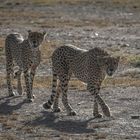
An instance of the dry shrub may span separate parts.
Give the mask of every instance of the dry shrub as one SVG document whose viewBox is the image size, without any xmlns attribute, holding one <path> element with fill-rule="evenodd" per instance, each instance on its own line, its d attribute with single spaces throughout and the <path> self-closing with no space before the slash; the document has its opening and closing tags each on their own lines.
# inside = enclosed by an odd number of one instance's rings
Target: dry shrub
<svg viewBox="0 0 140 140">
<path fill-rule="evenodd" d="M 54 50 L 62 44 L 63 43 L 58 41 L 52 40 L 51 42 L 47 40 L 47 34 L 45 38 L 45 39 L 41 46 L 41 50 L 42 60 L 45 59 L 50 59 L 51 56 Z"/>
<path fill-rule="evenodd" d="M 100 4 L 104 4 L 109 5 L 107 4 L 114 5 L 126 6 L 127 5 L 131 6 L 135 5 L 134 6 L 136 5 L 137 7 L 140 6 L 140 1 L 138 0 L 132 0 L 134 1 L 130 0 L 110 0 L 104 1 L 106 0 L 99 0 L 101 1 L 97 0 L 29 0 L 31 1 L 26 0 L 22 0 L 21 3 L 25 3 L 26 1 L 26 3 L 39 4 L 53 5 L 58 4 L 68 4 L 75 5 L 83 3 L 84 4 L 93 4 L 95 3 Z M 18 0 L 14 0 L 15 2 L 19 2 Z"/>
<path fill-rule="evenodd" d="M 139 87 L 140 85 L 140 80 L 139 78 L 125 77 L 121 77 L 109 78 L 110 77 L 106 78 L 103 82 L 102 85 L 103 89 L 105 87 L 113 87 L 111 86 L 116 87 L 118 86 L 121 87 L 134 86 Z M 45 87 L 51 89 L 52 80 L 52 76 L 39 76 L 37 77 L 36 78 L 34 83 L 34 87 L 44 88 Z M 86 84 L 83 83 L 75 78 L 74 78 L 70 81 L 69 86 L 69 90 L 78 90 L 83 91 L 87 90 L 86 88 Z"/>
<path fill-rule="evenodd" d="M 108 78 L 104 80 L 106 81 L 104 81 L 102 86 L 104 87 L 108 87 L 112 86 L 117 87 L 117 86 L 121 87 L 134 86 L 139 87 L 140 85 L 140 79 L 128 77 L 118 77 L 116 78 Z"/>
<path fill-rule="evenodd" d="M 2 54 L 3 56 L 4 52 L 4 43 L 5 45 L 4 41 L 5 39 L 1 37 L 0 38 L 0 58 Z"/>
<path fill-rule="evenodd" d="M 12 133 L 4 133 L 6 134 L 1 134 L 0 136 L 0 140 L 18 140 L 16 136 L 16 134 Z"/>
</svg>

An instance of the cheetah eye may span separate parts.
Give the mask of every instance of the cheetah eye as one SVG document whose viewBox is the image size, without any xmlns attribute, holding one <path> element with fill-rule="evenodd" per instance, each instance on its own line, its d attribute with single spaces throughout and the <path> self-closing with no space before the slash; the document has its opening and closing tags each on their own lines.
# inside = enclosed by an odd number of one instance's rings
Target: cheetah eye
<svg viewBox="0 0 140 140">
<path fill-rule="evenodd" d="M 43 38 L 43 36 L 41 35 L 38 36 L 39 38 Z"/>
<path fill-rule="evenodd" d="M 113 68 L 110 68 L 110 71 L 113 71 Z"/>
<path fill-rule="evenodd" d="M 115 61 L 114 64 L 115 65 L 118 63 Z"/>
<path fill-rule="evenodd" d="M 33 38 L 32 34 L 31 36 L 30 34 L 30 38 Z"/>
</svg>

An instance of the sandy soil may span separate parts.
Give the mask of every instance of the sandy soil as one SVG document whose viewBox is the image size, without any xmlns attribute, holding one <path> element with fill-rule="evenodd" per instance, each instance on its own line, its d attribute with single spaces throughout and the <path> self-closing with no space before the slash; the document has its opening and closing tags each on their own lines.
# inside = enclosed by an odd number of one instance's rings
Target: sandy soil
<svg viewBox="0 0 140 140">
<path fill-rule="evenodd" d="M 1 0 L 0 9 L 0 90 L 0 139 L 3 140 L 39 140 L 53 139 L 56 140 L 91 140 L 95 139 L 116 140 L 125 139 L 136 140 L 140 139 L 140 88 L 140 76 L 139 65 L 132 65 L 128 62 L 136 62 L 131 60 L 136 59 L 140 60 L 140 14 L 140 3 L 138 0 L 134 0 L 134 2 L 127 0 L 122 1 L 118 0 L 99 0 L 87 0 L 60 1 L 55 0 L 51 1 L 37 0 L 33 0 L 29 1 L 25 0 L 21 2 L 17 0 Z M 105 100 L 109 106 L 114 119 L 108 118 L 94 119 L 92 114 L 93 102 L 92 95 L 85 90 L 85 86 L 81 86 L 81 83 L 75 83 L 72 80 L 68 96 L 72 106 L 79 115 L 73 117 L 67 116 L 62 104 L 60 100 L 60 105 L 64 110 L 60 113 L 53 113 L 51 110 L 47 111 L 42 108 L 42 104 L 46 101 L 51 93 L 51 84 L 50 79 L 51 73 L 49 57 L 53 50 L 61 44 L 74 44 L 81 48 L 88 49 L 95 47 L 102 47 L 114 55 L 120 55 L 122 58 L 118 69 L 113 78 L 106 80 L 101 90 L 101 95 Z M 44 30 L 48 33 L 42 47 L 42 61 L 38 69 L 34 89 L 34 93 L 36 96 L 35 102 L 30 104 L 25 102 L 26 95 L 13 97 L 9 98 L 6 87 L 5 74 L 4 38 L 10 33 L 15 32 L 21 33 L 26 37 L 28 29 L 43 31 Z M 137 72 L 124 73 L 129 69 L 137 69 Z"/>
</svg>

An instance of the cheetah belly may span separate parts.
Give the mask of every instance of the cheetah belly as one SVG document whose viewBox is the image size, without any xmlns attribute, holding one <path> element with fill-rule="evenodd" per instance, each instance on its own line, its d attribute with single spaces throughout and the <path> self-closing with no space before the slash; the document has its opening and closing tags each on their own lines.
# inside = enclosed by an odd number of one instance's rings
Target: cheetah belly
<svg viewBox="0 0 140 140">
<path fill-rule="evenodd" d="M 84 61 L 80 63 L 75 64 L 77 65 L 72 66 L 72 71 L 76 78 L 81 81 L 85 83 L 87 83 L 88 79 L 88 67 L 86 66 L 87 62 L 85 61 Z"/>
<path fill-rule="evenodd" d="M 15 63 L 14 64 L 18 66 L 22 71 L 23 67 L 23 64 L 21 56 L 21 51 L 15 51 L 13 54 L 14 61 Z"/>
<path fill-rule="evenodd" d="M 81 70 L 78 72 L 74 72 L 74 74 L 76 78 L 84 83 L 87 83 L 88 79 L 88 74 L 84 71 L 86 70 Z"/>
</svg>

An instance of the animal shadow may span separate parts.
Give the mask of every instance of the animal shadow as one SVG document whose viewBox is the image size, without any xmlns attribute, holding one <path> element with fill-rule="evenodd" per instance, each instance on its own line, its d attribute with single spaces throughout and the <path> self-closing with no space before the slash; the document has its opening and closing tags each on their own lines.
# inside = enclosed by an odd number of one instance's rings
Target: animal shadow
<svg viewBox="0 0 140 140">
<path fill-rule="evenodd" d="M 0 98 L 0 102 L 2 100 L 6 100 L 2 103 L 0 103 L 0 115 L 5 115 L 12 114 L 14 110 L 17 110 L 21 108 L 24 103 L 25 105 L 26 101 L 27 100 L 24 100 L 21 102 L 15 105 L 10 105 L 10 101 L 13 99 L 18 98 L 20 98 L 20 96 L 8 97 L 9 96 Z"/>
<path fill-rule="evenodd" d="M 30 125 L 35 126 L 40 125 L 38 126 L 43 125 L 49 128 L 60 131 L 61 132 L 73 133 L 77 134 L 86 133 L 93 133 L 96 131 L 93 129 L 87 128 L 88 124 L 89 121 L 93 119 L 85 120 L 87 121 L 73 120 L 62 120 L 64 119 L 58 120 L 58 116 L 51 112 L 44 112 L 46 111 L 40 113 L 44 114 L 43 115 L 28 123 L 28 125 Z"/>
</svg>

